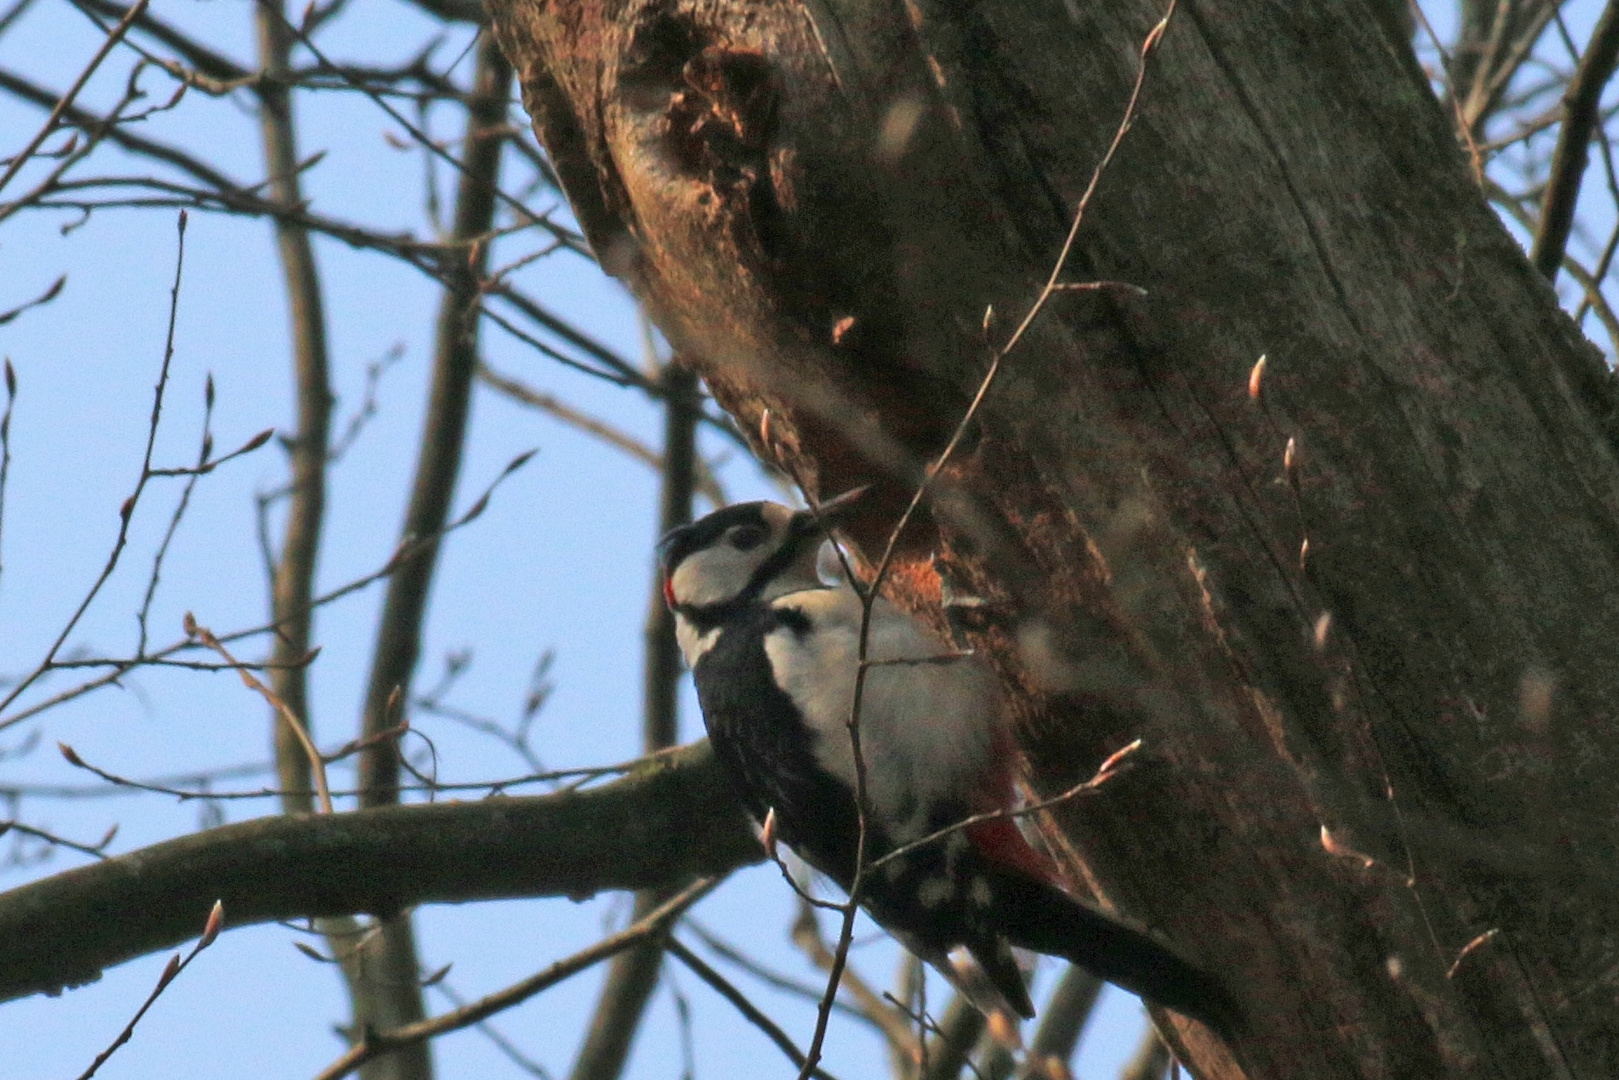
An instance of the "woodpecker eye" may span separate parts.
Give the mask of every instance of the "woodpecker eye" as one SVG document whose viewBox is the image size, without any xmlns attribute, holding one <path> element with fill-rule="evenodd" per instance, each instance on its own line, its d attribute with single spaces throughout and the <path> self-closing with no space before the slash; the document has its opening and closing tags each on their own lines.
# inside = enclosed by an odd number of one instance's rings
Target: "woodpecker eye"
<svg viewBox="0 0 1619 1080">
<path fill-rule="evenodd" d="M 768 532 L 762 525 L 746 524 L 737 526 L 730 530 L 728 538 L 730 545 L 740 551 L 747 551 L 756 547 L 767 538 Z"/>
</svg>

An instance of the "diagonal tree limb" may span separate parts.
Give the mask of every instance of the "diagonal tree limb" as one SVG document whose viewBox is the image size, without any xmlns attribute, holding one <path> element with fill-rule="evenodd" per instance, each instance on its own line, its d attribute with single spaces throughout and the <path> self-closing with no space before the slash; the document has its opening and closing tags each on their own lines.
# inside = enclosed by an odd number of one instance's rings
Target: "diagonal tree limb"
<svg viewBox="0 0 1619 1080">
<path fill-rule="evenodd" d="M 298 424 L 288 444 L 291 477 L 283 545 L 272 585 L 272 616 L 280 627 L 272 653 L 271 687 L 309 732 L 313 729 L 308 704 L 306 667 L 301 663 L 312 643 L 313 587 L 325 501 L 327 448 L 332 404 L 324 306 L 319 275 L 308 230 L 292 220 L 281 218 L 272 222 L 287 291 Z M 267 166 L 269 198 L 285 209 L 295 209 L 304 203 L 299 176 L 297 143 L 290 92 L 273 79 L 259 89 L 259 119 Z M 283 810 L 290 813 L 309 813 L 315 808 L 306 795 L 311 781 L 309 760 L 288 724 L 275 721 L 274 740 L 279 785 L 290 794 L 283 797 Z M 274 77 L 289 71 L 292 38 L 283 30 L 283 21 L 262 5 L 254 9 L 261 65 Z"/>
<path fill-rule="evenodd" d="M 1578 198 L 1588 159 L 1589 145 L 1599 120 L 1601 97 L 1619 63 L 1619 0 L 1612 0 L 1606 5 L 1563 98 L 1563 122 L 1553 157 L 1531 255 L 1533 264 L 1548 280 L 1555 281 L 1574 221 Z"/>
<path fill-rule="evenodd" d="M 710 878 L 692 884 L 630 926 L 502 990 L 438 1016 L 399 1029 L 373 1033 L 317 1076 L 316 1080 L 339 1080 L 378 1054 L 479 1023 L 498 1012 L 514 1006 L 606 958 L 647 939 L 667 932 L 668 926 L 688 908 L 714 888 L 717 880 Z"/>
<path fill-rule="evenodd" d="M 625 778 L 583 791 L 414 806 L 391 806 L 330 815 L 265 817 L 196 833 L 27 884 L 0 895 L 0 1001 L 92 982 L 106 967 L 186 941 L 216 899 L 224 901 L 232 927 L 309 917 L 393 913 L 421 904 L 548 896 L 586 897 L 604 889 L 636 889 L 720 873 L 761 860 L 763 855 L 705 741 L 649 758 Z"/>
</svg>

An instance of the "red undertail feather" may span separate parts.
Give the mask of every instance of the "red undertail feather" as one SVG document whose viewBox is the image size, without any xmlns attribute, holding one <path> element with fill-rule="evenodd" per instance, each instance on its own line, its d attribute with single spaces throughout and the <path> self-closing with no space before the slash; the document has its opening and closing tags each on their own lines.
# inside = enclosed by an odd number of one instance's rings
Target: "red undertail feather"
<svg viewBox="0 0 1619 1080">
<path fill-rule="evenodd" d="M 968 825 L 964 830 L 973 846 L 991 862 L 1061 888 L 1054 863 L 1050 858 L 1030 845 L 1012 818 L 999 818 Z"/>
</svg>

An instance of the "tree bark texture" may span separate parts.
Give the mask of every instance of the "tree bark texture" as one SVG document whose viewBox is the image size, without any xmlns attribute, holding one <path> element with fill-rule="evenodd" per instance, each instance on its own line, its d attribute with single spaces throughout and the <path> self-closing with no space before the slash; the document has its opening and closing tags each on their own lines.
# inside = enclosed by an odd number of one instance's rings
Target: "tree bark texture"
<svg viewBox="0 0 1619 1080">
<path fill-rule="evenodd" d="M 1136 769 L 1046 823 L 1078 882 L 1230 981 L 1250 1021 L 1229 1046 L 1178 1020 L 1166 1036 L 1199 1077 L 1599 1077 L 1619 1074 L 1615 900 L 1619 670 L 1606 655 L 1619 632 L 1619 483 L 1611 377 L 1482 200 L 1411 52 L 1363 0 L 1270 4 L 1183 0 L 1150 64 L 1142 110 L 1090 208 L 1063 277 L 1142 287 L 1058 294 L 1018 345 L 899 553 L 889 592 L 918 612 L 948 610 L 1012 688 L 1036 787 L 1054 792 L 1136 736 L 1145 740 Z M 769 447 L 824 495 L 875 482 L 854 539 L 871 558 L 1055 263 L 1078 200 L 1120 120 L 1160 0 L 907 0 L 491 0 L 492 19 L 579 219 L 604 265 L 633 288 L 747 431 L 770 409 Z"/>
</svg>

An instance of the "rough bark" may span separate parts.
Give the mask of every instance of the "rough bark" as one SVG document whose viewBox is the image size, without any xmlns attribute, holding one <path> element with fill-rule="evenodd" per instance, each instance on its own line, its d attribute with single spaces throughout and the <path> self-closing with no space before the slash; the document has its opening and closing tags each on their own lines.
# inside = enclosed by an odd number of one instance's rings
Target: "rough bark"
<svg viewBox="0 0 1619 1080">
<path fill-rule="evenodd" d="M 1104 901 L 1228 977 L 1252 1021 L 1227 1049 L 1190 1023 L 1166 1033 L 1201 1077 L 1605 1076 L 1619 1070 L 1619 949 L 1613 937 L 1619 670 L 1605 655 L 1619 630 L 1619 477 L 1609 373 L 1473 189 L 1453 136 L 1409 52 L 1363 2 L 1244 4 L 1183 0 L 1149 74 L 1145 105 L 1082 228 L 1066 277 L 1125 281 L 1148 290 L 1059 296 L 1012 355 L 921 526 L 907 534 L 891 592 L 914 609 L 937 612 L 941 596 L 978 595 L 967 629 L 1014 689 L 1035 783 L 1049 791 L 1139 735 L 1144 765 L 1050 825 L 1078 877 Z M 1160 0 L 977 2 L 970 0 L 491 0 L 492 18 L 577 214 L 605 266 L 629 283 L 747 431 L 769 407 L 774 443 L 822 493 L 877 482 L 855 536 L 872 552 L 1052 265 L 1078 198 L 1117 123 Z M 1270 357 L 1256 403 L 1246 385 L 1260 355 Z"/>
</svg>

